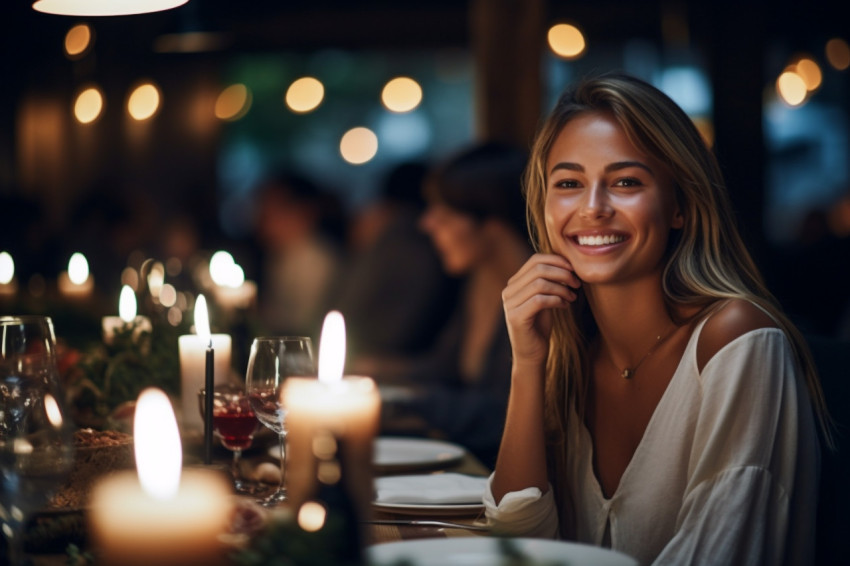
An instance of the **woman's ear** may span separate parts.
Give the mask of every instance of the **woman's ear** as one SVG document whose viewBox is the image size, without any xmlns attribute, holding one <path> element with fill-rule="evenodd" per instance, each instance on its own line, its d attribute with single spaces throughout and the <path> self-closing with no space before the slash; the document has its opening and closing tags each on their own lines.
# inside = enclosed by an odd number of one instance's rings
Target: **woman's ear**
<svg viewBox="0 0 850 566">
<path fill-rule="evenodd" d="M 677 206 L 674 212 L 672 221 L 671 228 L 676 229 L 682 229 L 684 225 L 684 216 L 681 211 L 681 209 Z"/>
</svg>

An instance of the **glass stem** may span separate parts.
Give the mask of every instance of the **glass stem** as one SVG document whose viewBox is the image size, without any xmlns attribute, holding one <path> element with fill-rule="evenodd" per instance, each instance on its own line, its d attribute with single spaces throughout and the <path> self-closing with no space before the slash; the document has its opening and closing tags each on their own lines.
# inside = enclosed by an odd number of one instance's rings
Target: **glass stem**
<svg viewBox="0 0 850 566">
<path fill-rule="evenodd" d="M 239 464 L 241 457 L 241 449 L 237 449 L 233 451 L 232 470 L 232 474 L 234 485 L 238 486 L 240 483 L 240 475 Z"/>
<path fill-rule="evenodd" d="M 284 447 L 286 432 L 279 434 L 279 443 L 280 459 L 281 463 L 280 468 L 280 479 L 279 490 L 283 490 L 285 486 L 286 472 L 286 453 Z"/>
</svg>

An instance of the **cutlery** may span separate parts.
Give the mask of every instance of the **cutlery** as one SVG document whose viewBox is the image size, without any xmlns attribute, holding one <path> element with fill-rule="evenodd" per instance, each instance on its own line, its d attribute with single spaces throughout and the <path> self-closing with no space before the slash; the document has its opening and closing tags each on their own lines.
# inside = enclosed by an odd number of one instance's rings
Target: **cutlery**
<svg viewBox="0 0 850 566">
<path fill-rule="evenodd" d="M 491 530 L 489 526 L 468 524 L 436 520 L 365 520 L 363 523 L 379 525 L 419 526 L 430 527 L 439 527 L 484 532 L 488 532 Z"/>
</svg>

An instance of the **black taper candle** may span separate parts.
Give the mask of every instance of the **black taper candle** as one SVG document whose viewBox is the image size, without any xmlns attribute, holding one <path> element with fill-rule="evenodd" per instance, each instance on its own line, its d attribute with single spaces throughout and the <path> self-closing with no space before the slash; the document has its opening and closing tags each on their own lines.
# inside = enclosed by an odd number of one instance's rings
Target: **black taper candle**
<svg viewBox="0 0 850 566">
<path fill-rule="evenodd" d="M 211 339 L 209 345 L 206 351 L 205 365 L 204 428 L 204 463 L 209 466 L 212 462 L 213 414 L 214 384 L 214 350 L 212 346 L 212 341 Z"/>
</svg>

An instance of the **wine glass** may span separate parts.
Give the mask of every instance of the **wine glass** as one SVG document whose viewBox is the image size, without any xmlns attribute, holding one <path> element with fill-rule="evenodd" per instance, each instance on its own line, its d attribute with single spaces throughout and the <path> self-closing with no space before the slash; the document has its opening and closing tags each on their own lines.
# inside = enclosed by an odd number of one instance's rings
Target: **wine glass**
<svg viewBox="0 0 850 566">
<path fill-rule="evenodd" d="M 233 455 L 231 470 L 234 488 L 237 493 L 254 493 L 254 489 L 249 482 L 243 480 L 239 471 L 242 451 L 250 447 L 259 424 L 245 391 L 244 386 L 230 383 L 223 383 L 215 386 L 213 390 L 213 403 L 212 422 L 213 430 L 219 438 L 223 447 L 231 451 Z M 205 402 L 206 390 L 202 389 L 199 393 L 199 401 L 201 416 L 205 417 Z"/>
<path fill-rule="evenodd" d="M 63 407 L 63 396 L 60 392 L 53 325 L 50 318 L 42 316 L 1 316 L 0 321 L 0 480 L 2 487 L 0 494 L 0 521 L 7 545 L 5 563 L 15 565 L 24 564 L 23 537 L 27 519 L 32 512 L 44 506 L 54 490 L 60 486 L 72 467 L 74 450 L 73 437 L 73 425 Z"/>
<path fill-rule="evenodd" d="M 250 352 L 246 378 L 246 389 L 255 413 L 260 422 L 278 434 L 280 457 L 280 483 L 276 491 L 267 497 L 263 502 L 268 507 L 286 500 L 285 478 L 286 466 L 284 445 L 286 436 L 285 413 L 280 401 L 280 391 L 284 381 L 291 376 L 314 376 L 315 371 L 312 342 L 309 337 L 258 337 L 253 341 Z"/>
</svg>

